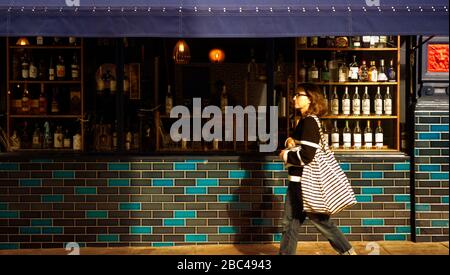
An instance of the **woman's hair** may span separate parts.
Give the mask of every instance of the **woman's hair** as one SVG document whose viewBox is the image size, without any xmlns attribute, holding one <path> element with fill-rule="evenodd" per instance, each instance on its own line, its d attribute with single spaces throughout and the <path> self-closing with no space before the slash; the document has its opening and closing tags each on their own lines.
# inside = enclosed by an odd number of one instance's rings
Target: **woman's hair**
<svg viewBox="0 0 450 275">
<path fill-rule="evenodd" d="M 297 87 L 297 93 L 301 91 L 302 90 L 304 90 L 308 96 L 311 102 L 309 108 L 304 115 L 316 115 L 320 117 L 327 114 L 328 108 L 328 104 L 320 90 L 321 89 L 317 86 L 312 84 L 302 84 Z"/>
</svg>

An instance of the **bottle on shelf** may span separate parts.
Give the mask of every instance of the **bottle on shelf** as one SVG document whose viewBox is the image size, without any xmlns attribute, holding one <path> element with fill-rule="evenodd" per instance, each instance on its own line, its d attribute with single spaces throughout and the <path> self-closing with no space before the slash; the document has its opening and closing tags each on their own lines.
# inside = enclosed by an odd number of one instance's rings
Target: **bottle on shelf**
<svg viewBox="0 0 450 275">
<path fill-rule="evenodd" d="M 63 59 L 62 55 L 59 55 L 58 58 L 58 62 L 56 66 L 56 76 L 58 80 L 64 80 L 66 76 L 65 67 L 64 59 Z"/>
<path fill-rule="evenodd" d="M 119 121 L 115 120 L 112 136 L 112 147 L 115 152 L 118 148 L 118 131 L 117 133 L 118 127 L 118 122 Z"/>
<path fill-rule="evenodd" d="M 53 40 L 53 45 L 57 46 L 62 44 L 62 42 L 60 38 L 58 37 L 54 37 Z"/>
<path fill-rule="evenodd" d="M 45 65 L 45 63 L 43 59 L 41 59 L 39 63 L 38 74 L 38 79 L 41 80 L 46 80 L 46 77 L 47 69 Z"/>
<path fill-rule="evenodd" d="M 317 36 L 312 36 L 310 39 L 310 47 L 313 48 L 317 48 L 319 45 L 319 37 Z"/>
<path fill-rule="evenodd" d="M 55 80 L 55 68 L 53 62 L 53 57 L 50 57 L 50 59 L 48 71 L 48 80 L 52 81 Z"/>
<path fill-rule="evenodd" d="M 358 86 L 355 87 L 355 92 L 352 99 L 352 114 L 355 115 L 360 115 L 361 113 L 361 101 L 358 90 Z"/>
<path fill-rule="evenodd" d="M 375 131 L 375 145 L 377 149 L 379 149 L 383 148 L 383 130 L 381 126 L 381 120 L 378 120 L 377 123 L 377 127 Z"/>
<path fill-rule="evenodd" d="M 77 41 L 76 37 L 72 37 L 72 36 L 68 38 L 69 44 L 71 46 L 77 46 Z"/>
<path fill-rule="evenodd" d="M 350 129 L 348 120 L 345 121 L 345 126 L 343 130 L 343 145 L 344 149 L 350 149 L 351 147 L 351 131 Z"/>
<path fill-rule="evenodd" d="M 41 149 L 42 147 L 41 135 L 39 127 L 37 123 L 35 125 L 35 129 L 33 133 L 32 140 L 32 146 L 30 146 L 34 149 Z"/>
<path fill-rule="evenodd" d="M 387 36 L 379 36 L 379 40 L 376 46 L 379 48 L 386 48 L 387 46 L 387 40 L 388 40 Z"/>
<path fill-rule="evenodd" d="M 298 47 L 301 48 L 307 48 L 307 37 L 303 36 L 302 37 L 298 37 Z"/>
<path fill-rule="evenodd" d="M 112 72 L 108 70 L 108 72 L 107 72 L 109 76 L 108 75 L 109 81 L 109 87 L 110 93 L 111 95 L 115 95 L 115 94 L 117 90 L 117 82 L 115 76 L 111 73 Z"/>
<path fill-rule="evenodd" d="M 342 98 L 342 109 L 343 115 L 350 115 L 350 111 L 351 107 L 350 97 L 348 93 L 348 85 L 347 87 L 346 85 L 344 94 Z"/>
<path fill-rule="evenodd" d="M 299 82 L 303 83 L 307 81 L 307 67 L 305 63 L 304 59 L 303 59 L 299 69 Z"/>
<path fill-rule="evenodd" d="M 368 86 L 365 86 L 365 91 L 363 95 L 362 102 L 362 111 L 363 115 L 370 115 L 370 108 L 371 102 L 370 97 L 368 93 Z"/>
<path fill-rule="evenodd" d="M 348 78 L 348 69 L 345 63 L 346 62 L 342 62 L 339 67 L 338 72 L 338 81 L 341 82 L 347 82 Z"/>
<path fill-rule="evenodd" d="M 329 133 L 327 127 L 327 125 L 325 121 L 323 121 L 321 122 L 322 126 L 322 130 L 324 139 L 325 140 L 327 145 L 328 145 L 329 141 Z"/>
<path fill-rule="evenodd" d="M 334 48 L 335 46 L 335 36 L 328 36 L 326 40 L 326 47 L 329 48 Z"/>
<path fill-rule="evenodd" d="M 252 47 L 251 52 L 250 60 L 251 58 L 251 60 L 248 65 L 248 80 L 251 81 L 256 81 L 258 76 L 258 67 L 256 62 L 255 53 L 254 55 L 254 50 Z"/>
<path fill-rule="evenodd" d="M 79 78 L 79 67 L 78 58 L 75 52 L 72 58 L 71 71 L 71 76 L 72 80 L 78 80 Z"/>
<path fill-rule="evenodd" d="M 225 107 L 228 106 L 228 96 L 226 91 L 226 87 L 227 86 L 223 85 L 220 99 L 220 104 L 221 110 L 224 114 L 225 112 Z"/>
<path fill-rule="evenodd" d="M 44 126 L 44 134 L 43 145 L 43 149 L 48 149 L 52 147 L 53 143 L 52 136 L 50 130 L 50 123 L 47 121 L 45 121 Z"/>
<path fill-rule="evenodd" d="M 41 88 L 39 99 L 39 114 L 41 114 L 42 115 L 47 113 L 47 99 L 44 91 L 44 87 L 42 85 Z"/>
<path fill-rule="evenodd" d="M 25 149 L 29 149 L 31 146 L 31 142 L 30 137 L 28 131 L 28 122 L 26 121 L 25 120 L 22 132 L 21 141 L 21 148 Z"/>
<path fill-rule="evenodd" d="M 327 114 L 330 110 L 328 109 L 330 109 L 328 96 L 326 88 L 326 86 L 323 86 L 323 95 L 326 106 Z"/>
<path fill-rule="evenodd" d="M 21 68 L 21 76 L 23 80 L 28 80 L 29 76 L 29 62 L 28 57 L 26 52 L 25 51 L 22 57 Z"/>
<path fill-rule="evenodd" d="M 362 36 L 362 47 L 364 48 L 368 48 L 370 47 L 371 37 L 369 36 Z"/>
<path fill-rule="evenodd" d="M 326 82 L 330 81 L 330 73 L 328 68 L 328 64 L 327 60 L 324 60 L 323 67 L 321 68 L 320 77 L 320 78 L 322 82 Z"/>
<path fill-rule="evenodd" d="M 378 78 L 378 71 L 375 65 L 376 64 L 375 61 L 370 61 L 370 67 L 368 71 L 368 81 L 371 82 L 377 82 Z"/>
<path fill-rule="evenodd" d="M 52 114 L 56 114 L 60 112 L 59 104 L 57 98 L 57 92 L 54 88 L 53 93 L 51 105 L 51 112 Z"/>
<path fill-rule="evenodd" d="M 385 69 L 384 60 L 385 59 L 381 59 L 380 62 L 380 66 L 378 70 L 378 74 L 377 79 L 378 82 L 386 82 L 388 80 Z"/>
<path fill-rule="evenodd" d="M 376 48 L 378 46 L 379 42 L 379 36 L 370 36 L 370 48 Z"/>
<path fill-rule="evenodd" d="M 334 149 L 338 149 L 339 147 L 339 140 L 340 138 L 339 129 L 337 125 L 337 120 L 334 121 L 334 125 L 333 127 L 331 136 L 332 142 L 332 148 Z"/>
<path fill-rule="evenodd" d="M 17 130 L 14 129 L 13 131 L 13 135 L 10 138 L 10 149 L 14 151 L 14 150 L 18 150 L 21 149 L 21 140 L 17 133 Z"/>
<path fill-rule="evenodd" d="M 362 44 L 361 46 L 361 36 L 353 36 L 351 39 L 351 44 L 352 48 L 361 48 Z"/>
<path fill-rule="evenodd" d="M 32 57 L 29 64 L 29 79 L 32 80 L 36 80 L 38 76 L 38 69 Z"/>
<path fill-rule="evenodd" d="M 69 130 L 67 129 L 66 128 L 63 140 L 63 148 L 68 149 L 70 149 L 72 147 L 71 140 L 69 133 Z"/>
<path fill-rule="evenodd" d="M 375 96 L 375 102 L 374 107 L 375 111 L 375 115 L 382 115 L 383 105 L 383 99 L 381 95 L 380 89 L 379 85 L 377 88 L 377 92 Z"/>
<path fill-rule="evenodd" d="M 78 131 L 73 137 L 73 144 L 72 149 L 76 151 L 81 151 L 82 149 L 82 142 L 81 135 Z"/>
<path fill-rule="evenodd" d="M 59 149 L 63 148 L 63 143 L 64 135 L 62 131 L 62 126 L 57 126 L 54 135 L 54 144 L 53 146 L 55 149 Z"/>
<path fill-rule="evenodd" d="M 313 63 L 311 67 L 309 68 L 308 79 L 309 82 L 319 82 L 320 80 L 319 75 L 319 71 L 317 67 L 316 66 L 315 59 L 313 59 Z"/>
<path fill-rule="evenodd" d="M 329 70 L 330 76 L 329 78 L 330 82 L 337 82 L 339 79 L 339 66 L 338 62 L 336 58 L 336 52 L 332 52 L 331 55 L 331 59 L 328 64 L 329 66 Z"/>
<path fill-rule="evenodd" d="M 127 131 L 126 135 L 125 136 L 125 148 L 128 152 L 131 148 L 131 145 L 133 138 L 131 131 Z"/>
<path fill-rule="evenodd" d="M 358 82 L 359 77 L 358 72 L 359 74 L 359 68 L 358 64 L 356 60 L 356 56 L 354 54 L 353 59 L 353 63 L 352 61 L 349 65 L 349 73 L 348 78 L 350 82 Z"/>
<path fill-rule="evenodd" d="M 41 46 L 44 44 L 44 40 L 43 36 L 37 36 L 36 39 L 36 45 Z"/>
<path fill-rule="evenodd" d="M 21 110 L 22 114 L 29 114 L 31 110 L 30 96 L 29 93 L 28 89 L 25 88 L 22 96 L 22 100 L 21 105 L 22 105 Z"/>
<path fill-rule="evenodd" d="M 387 77 L 389 82 L 395 82 L 397 81 L 396 76 L 396 71 L 394 67 L 394 61 L 392 60 L 390 60 L 390 64 L 388 69 L 387 72 Z"/>
<path fill-rule="evenodd" d="M 362 133 L 359 124 L 359 120 L 357 120 L 356 123 L 356 125 L 353 131 L 353 136 L 354 148 L 357 149 L 361 149 L 362 143 Z"/>
<path fill-rule="evenodd" d="M 384 110 L 384 114 L 387 115 L 392 115 L 392 98 L 390 94 L 390 89 L 391 88 L 387 87 L 386 93 L 383 100 Z"/>
<path fill-rule="evenodd" d="M 333 115 L 339 115 L 339 96 L 338 98 L 336 87 L 334 87 L 333 95 L 332 98 L 331 111 Z"/>
<path fill-rule="evenodd" d="M 364 145 L 365 149 L 372 149 L 373 143 L 372 130 L 370 124 L 370 120 L 367 120 L 366 128 L 364 130 Z"/>
<path fill-rule="evenodd" d="M 362 60 L 362 64 L 360 68 L 359 67 L 358 78 L 360 82 L 368 82 L 369 80 L 369 75 L 367 65 L 365 60 Z"/>
</svg>

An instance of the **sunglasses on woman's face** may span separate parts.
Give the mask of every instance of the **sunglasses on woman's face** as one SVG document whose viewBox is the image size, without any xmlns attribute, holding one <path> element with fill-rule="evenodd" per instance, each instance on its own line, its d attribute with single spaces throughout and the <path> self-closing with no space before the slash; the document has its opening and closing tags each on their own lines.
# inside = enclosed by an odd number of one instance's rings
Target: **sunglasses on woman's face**
<svg viewBox="0 0 450 275">
<path fill-rule="evenodd" d="M 307 98 L 307 94 L 305 93 L 296 93 L 294 96 L 294 98 L 298 98 L 302 96 L 306 96 Z"/>
</svg>

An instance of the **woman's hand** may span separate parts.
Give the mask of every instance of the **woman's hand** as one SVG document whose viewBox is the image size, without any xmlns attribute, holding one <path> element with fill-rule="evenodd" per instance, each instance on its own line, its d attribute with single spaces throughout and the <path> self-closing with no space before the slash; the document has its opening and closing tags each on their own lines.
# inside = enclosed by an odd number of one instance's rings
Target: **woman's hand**
<svg viewBox="0 0 450 275">
<path fill-rule="evenodd" d="M 288 149 L 292 148 L 296 146 L 295 140 L 293 138 L 289 137 L 286 141 L 286 146 Z"/>
<path fill-rule="evenodd" d="M 284 161 L 283 157 L 286 150 L 281 150 L 280 154 L 279 155 L 280 159 Z"/>
</svg>

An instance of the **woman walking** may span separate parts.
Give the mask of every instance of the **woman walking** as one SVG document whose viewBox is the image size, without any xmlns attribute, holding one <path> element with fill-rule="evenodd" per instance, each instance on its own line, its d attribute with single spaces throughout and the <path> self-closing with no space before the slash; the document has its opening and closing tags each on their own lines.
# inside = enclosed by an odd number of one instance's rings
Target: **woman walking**
<svg viewBox="0 0 450 275">
<path fill-rule="evenodd" d="M 335 250 L 340 254 L 352 255 L 356 254 L 350 243 L 342 233 L 330 219 L 328 214 L 304 212 L 303 208 L 301 182 L 303 167 L 313 160 L 320 143 L 321 137 L 319 127 L 315 117 L 320 117 L 327 113 L 327 103 L 317 86 L 313 85 L 302 85 L 297 88 L 293 98 L 295 107 L 301 114 L 301 118 L 297 125 L 292 137 L 288 138 L 285 143 L 286 149 L 281 151 L 279 156 L 285 163 L 288 168 L 289 182 L 286 197 L 284 213 L 282 223 L 283 229 L 279 253 L 283 255 L 295 255 L 296 253 L 299 229 L 307 217 L 312 223 L 330 243 Z"/>
</svg>

